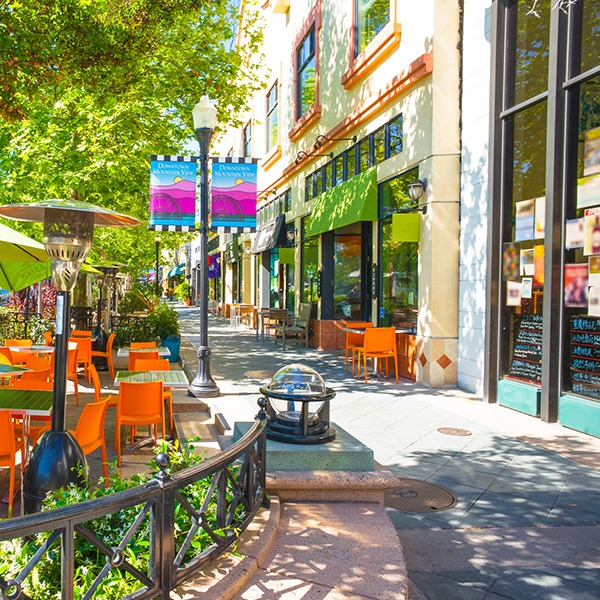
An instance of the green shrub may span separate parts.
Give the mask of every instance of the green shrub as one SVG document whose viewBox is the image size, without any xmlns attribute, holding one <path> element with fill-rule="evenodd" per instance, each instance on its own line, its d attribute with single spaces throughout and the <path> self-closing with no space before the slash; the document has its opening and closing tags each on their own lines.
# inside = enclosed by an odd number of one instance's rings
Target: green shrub
<svg viewBox="0 0 600 600">
<path fill-rule="evenodd" d="M 160 302 L 148 316 L 147 320 L 152 332 L 153 336 L 162 339 L 173 336 L 179 335 L 180 331 L 179 324 L 179 318 L 178 314 L 172 306 L 164 302 Z"/>
</svg>

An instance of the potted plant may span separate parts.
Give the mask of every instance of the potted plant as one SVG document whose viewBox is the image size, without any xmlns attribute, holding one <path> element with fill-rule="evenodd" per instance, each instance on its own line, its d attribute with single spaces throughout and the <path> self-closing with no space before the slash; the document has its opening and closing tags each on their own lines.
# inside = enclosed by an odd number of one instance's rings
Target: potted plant
<svg viewBox="0 0 600 600">
<path fill-rule="evenodd" d="M 185 281 L 184 281 L 177 285 L 174 291 L 177 296 L 178 296 L 182 303 L 189 306 L 191 301 L 191 284 Z"/>
<path fill-rule="evenodd" d="M 171 353 L 169 357 L 169 362 L 177 362 L 179 358 L 180 342 L 180 332 L 178 314 L 171 305 L 162 302 L 157 305 L 153 311 L 149 313 L 147 320 L 152 330 L 154 336 L 160 339 L 162 345 L 169 348 Z"/>
</svg>

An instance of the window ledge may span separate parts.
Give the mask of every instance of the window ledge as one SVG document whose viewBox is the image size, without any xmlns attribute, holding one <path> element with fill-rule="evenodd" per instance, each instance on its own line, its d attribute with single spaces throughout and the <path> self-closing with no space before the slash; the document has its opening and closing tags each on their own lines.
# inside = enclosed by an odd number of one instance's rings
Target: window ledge
<svg viewBox="0 0 600 600">
<path fill-rule="evenodd" d="M 389 23 L 354 60 L 351 60 L 349 68 L 342 77 L 342 84 L 346 90 L 350 89 L 359 82 L 378 66 L 399 46 L 401 35 L 401 23 Z"/>
<path fill-rule="evenodd" d="M 297 120 L 294 126 L 290 131 L 288 135 L 291 141 L 295 141 L 298 139 L 311 127 L 320 119 L 322 108 L 320 104 L 314 104 Z"/>
<path fill-rule="evenodd" d="M 267 170 L 271 167 L 281 158 L 282 154 L 282 148 L 280 144 L 276 144 L 263 158 L 261 164 L 262 170 Z"/>
</svg>

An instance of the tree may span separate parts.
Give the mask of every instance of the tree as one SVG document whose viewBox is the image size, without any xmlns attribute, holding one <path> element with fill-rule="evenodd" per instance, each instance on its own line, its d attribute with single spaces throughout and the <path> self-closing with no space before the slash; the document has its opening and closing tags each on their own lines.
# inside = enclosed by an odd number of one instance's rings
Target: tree
<svg viewBox="0 0 600 600">
<path fill-rule="evenodd" d="M 147 231 L 149 154 L 181 154 L 193 136 L 190 111 L 204 92 L 218 101 L 219 121 L 225 125 L 238 124 L 236 118 L 259 85 L 252 62 L 261 37 L 257 11 L 244 10 L 245 47 L 232 44 L 238 25 L 237 9 L 227 0 L 11 0 L 0 4 L 0 174 L 0 204 L 69 196 L 71 188 L 80 192 L 86 201 L 141 218 L 143 225 L 135 230 L 96 230 L 92 254 L 133 266 L 146 267 L 153 262 L 154 234 Z M 182 237 L 173 238 L 173 246 L 182 243 Z"/>
</svg>

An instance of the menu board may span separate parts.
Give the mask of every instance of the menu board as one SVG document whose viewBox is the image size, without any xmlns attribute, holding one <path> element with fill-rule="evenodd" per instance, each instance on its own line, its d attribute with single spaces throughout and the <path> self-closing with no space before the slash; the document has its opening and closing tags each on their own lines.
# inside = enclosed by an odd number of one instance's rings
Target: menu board
<svg viewBox="0 0 600 600">
<path fill-rule="evenodd" d="M 570 363 L 572 387 L 572 391 L 593 398 L 600 398 L 600 319 L 587 316 L 578 316 L 571 319 L 570 334 L 570 353 L 571 359 Z"/>
<path fill-rule="evenodd" d="M 541 385 L 542 361 L 542 316 L 533 314 L 522 314 L 520 318 L 516 333 L 511 361 L 509 369 L 509 377 L 537 385 Z"/>
</svg>

